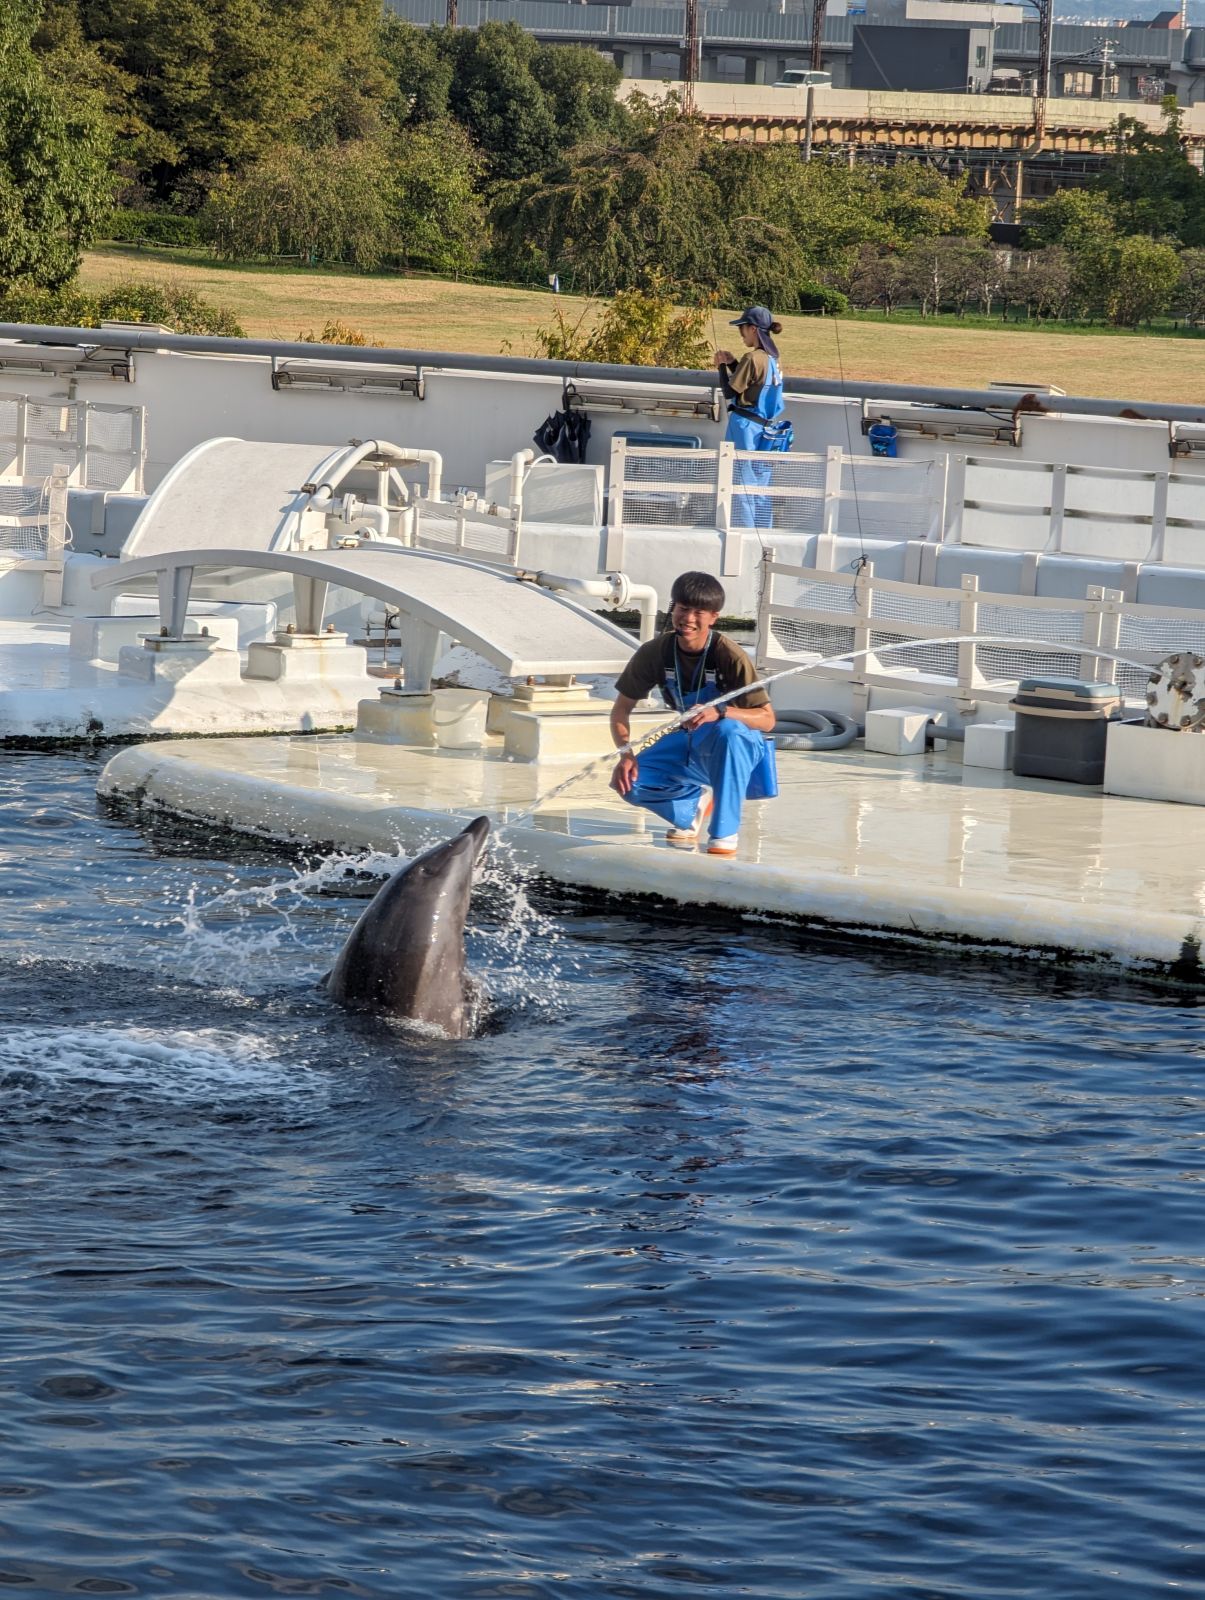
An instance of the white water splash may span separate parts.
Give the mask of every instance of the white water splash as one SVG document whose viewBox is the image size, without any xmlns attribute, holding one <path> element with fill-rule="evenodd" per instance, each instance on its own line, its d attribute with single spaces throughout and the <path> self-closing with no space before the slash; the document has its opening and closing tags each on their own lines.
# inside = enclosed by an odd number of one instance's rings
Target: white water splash
<svg viewBox="0 0 1205 1600">
<path fill-rule="evenodd" d="M 281 1062 L 264 1039 L 227 1029 L 161 1029 L 127 1025 L 71 1026 L 23 1026 L 0 1032 L 0 1100 L 29 1095 L 44 1099 L 48 1092 L 93 1093 L 136 1092 L 139 1098 L 161 1103 L 227 1106 L 265 1098 L 325 1099 L 329 1089 L 326 1077 L 293 1061 Z"/>
</svg>

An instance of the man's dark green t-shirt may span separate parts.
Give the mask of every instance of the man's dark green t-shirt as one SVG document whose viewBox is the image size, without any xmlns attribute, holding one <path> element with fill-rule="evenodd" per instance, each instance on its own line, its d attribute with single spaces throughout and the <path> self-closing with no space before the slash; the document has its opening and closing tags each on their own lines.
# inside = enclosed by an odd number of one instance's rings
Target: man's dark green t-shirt
<svg viewBox="0 0 1205 1600">
<path fill-rule="evenodd" d="M 674 669 L 676 635 L 671 631 L 640 646 L 616 680 L 617 693 L 638 701 L 663 684 L 667 672 Z M 717 691 L 722 695 L 757 680 L 757 673 L 752 661 L 744 650 L 720 633 L 713 633 L 709 642 L 707 669 L 715 671 Z M 703 653 L 687 653 L 678 645 L 677 660 L 681 676 L 688 691 L 700 676 L 700 665 Z M 765 689 L 756 689 L 730 702 L 743 709 L 755 709 L 770 703 Z"/>
</svg>

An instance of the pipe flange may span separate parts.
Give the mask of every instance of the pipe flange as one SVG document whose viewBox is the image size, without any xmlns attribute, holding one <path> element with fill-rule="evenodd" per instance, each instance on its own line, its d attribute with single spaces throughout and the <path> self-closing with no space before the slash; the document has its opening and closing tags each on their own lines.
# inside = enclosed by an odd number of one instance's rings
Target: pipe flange
<svg viewBox="0 0 1205 1600">
<path fill-rule="evenodd" d="M 1189 650 L 1169 654 L 1151 673 L 1146 696 L 1148 724 L 1176 731 L 1200 731 L 1205 728 L 1205 655 Z"/>
</svg>

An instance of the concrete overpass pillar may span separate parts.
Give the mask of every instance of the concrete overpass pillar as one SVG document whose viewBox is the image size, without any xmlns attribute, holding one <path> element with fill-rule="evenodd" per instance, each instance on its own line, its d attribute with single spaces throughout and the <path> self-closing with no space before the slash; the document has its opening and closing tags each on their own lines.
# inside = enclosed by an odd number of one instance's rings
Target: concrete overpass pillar
<svg viewBox="0 0 1205 1600">
<path fill-rule="evenodd" d="M 767 80 L 767 58 L 760 54 L 746 58 L 746 81 L 755 84 L 764 84 L 772 79 Z"/>
<path fill-rule="evenodd" d="M 644 52 L 633 50 L 623 50 L 615 52 L 619 58 L 617 62 L 625 78 L 639 78 L 646 75 L 647 60 Z"/>
</svg>

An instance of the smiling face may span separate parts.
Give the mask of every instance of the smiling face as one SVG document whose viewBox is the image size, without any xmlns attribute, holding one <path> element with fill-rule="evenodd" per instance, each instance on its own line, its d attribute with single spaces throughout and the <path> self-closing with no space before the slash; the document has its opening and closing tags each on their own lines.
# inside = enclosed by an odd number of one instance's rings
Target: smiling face
<svg viewBox="0 0 1205 1600">
<path fill-rule="evenodd" d="M 689 653 L 698 653 L 704 649 L 711 630 L 718 620 L 719 612 L 675 602 L 671 610 L 671 623 L 681 649 Z"/>
</svg>

